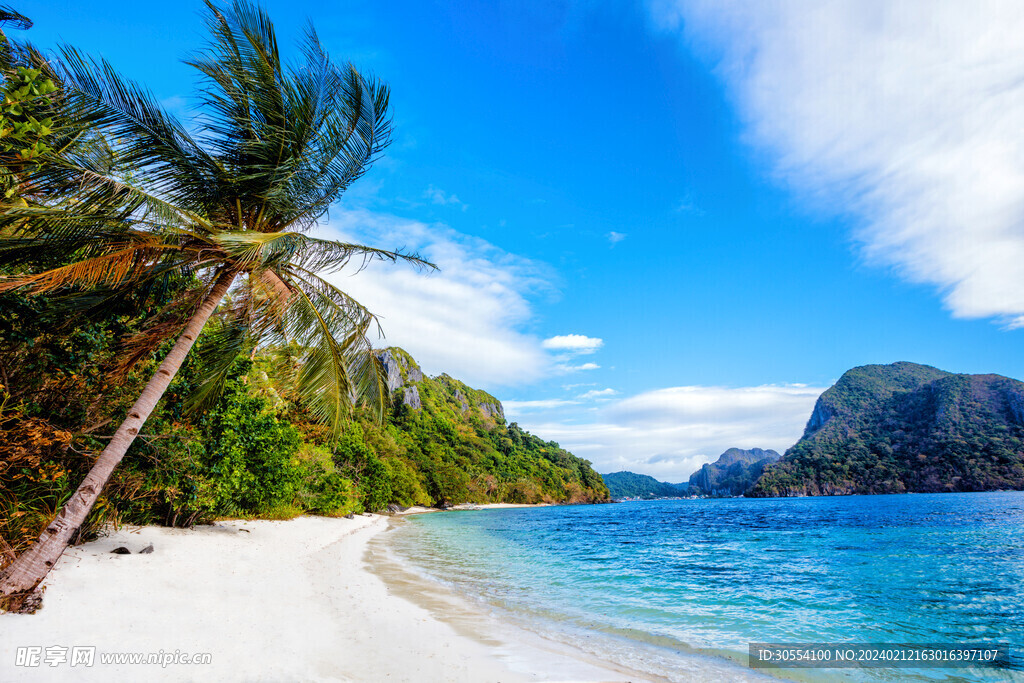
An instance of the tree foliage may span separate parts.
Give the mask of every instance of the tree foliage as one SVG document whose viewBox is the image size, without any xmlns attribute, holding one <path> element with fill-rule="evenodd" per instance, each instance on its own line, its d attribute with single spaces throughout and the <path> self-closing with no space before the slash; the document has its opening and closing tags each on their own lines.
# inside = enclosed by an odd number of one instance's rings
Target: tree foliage
<svg viewBox="0 0 1024 683">
<path fill-rule="evenodd" d="M 687 494 L 689 486 L 685 483 L 675 484 L 660 481 L 650 476 L 627 471 L 621 471 L 613 473 L 602 475 L 612 497 L 617 499 L 626 498 L 652 499 L 665 498 L 677 498 Z"/>
</svg>

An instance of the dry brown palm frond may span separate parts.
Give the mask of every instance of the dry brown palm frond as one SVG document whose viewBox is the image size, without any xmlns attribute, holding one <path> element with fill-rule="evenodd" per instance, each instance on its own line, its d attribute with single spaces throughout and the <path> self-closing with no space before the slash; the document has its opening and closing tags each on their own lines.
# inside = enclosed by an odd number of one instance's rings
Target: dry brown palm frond
<svg viewBox="0 0 1024 683">
<path fill-rule="evenodd" d="M 145 265 L 152 262 L 159 250 L 179 250 L 177 246 L 157 245 L 149 245 L 143 246 L 133 245 L 126 248 L 119 248 L 105 254 L 35 274 L 7 277 L 0 280 L 0 293 L 22 289 L 28 294 L 43 294 L 67 287 L 79 287 L 86 288 L 104 286 L 115 288 L 122 287 L 148 274 L 148 270 Z"/>
</svg>

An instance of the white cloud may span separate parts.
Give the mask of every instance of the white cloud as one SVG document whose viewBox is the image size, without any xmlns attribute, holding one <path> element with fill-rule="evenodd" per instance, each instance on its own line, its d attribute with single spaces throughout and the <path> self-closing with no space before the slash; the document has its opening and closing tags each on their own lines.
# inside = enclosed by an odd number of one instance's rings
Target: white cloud
<svg viewBox="0 0 1024 683">
<path fill-rule="evenodd" d="M 687 386 L 656 390 L 610 402 L 598 410 L 594 421 L 582 424 L 552 419 L 542 421 L 519 420 L 524 427 L 592 461 L 599 472 L 627 470 L 653 475 L 663 480 L 684 481 L 705 462 L 712 461 L 728 448 L 770 448 L 782 452 L 800 438 L 818 396 L 825 388 L 793 385 L 769 385 L 738 388 Z"/>
<path fill-rule="evenodd" d="M 1024 53 L 1019 46 L 1024 30 L 1024 5 L 1014 0 L 962 2 L 854 0 L 797 0 L 753 2 L 734 0 L 650 0 L 651 15 L 662 29 L 683 32 L 690 45 L 714 60 L 738 107 L 751 143 L 766 153 L 778 175 L 822 207 L 839 205 L 862 220 L 858 236 L 870 261 L 891 265 L 907 279 L 936 286 L 953 316 L 967 318 L 997 317 L 1011 326 L 1024 326 L 1024 112 Z"/>
<path fill-rule="evenodd" d="M 577 398 L 581 400 L 606 399 L 617 394 L 618 392 L 611 388 L 606 388 L 601 390 L 591 390 L 579 395 Z"/>
<path fill-rule="evenodd" d="M 446 372 L 473 386 L 484 388 L 528 384 L 556 371 L 540 340 L 520 330 L 533 317 L 529 296 L 550 289 L 553 275 L 544 265 L 507 253 L 485 241 L 457 233 L 449 228 L 361 210 L 332 212 L 330 224 L 320 229 L 318 236 L 346 239 L 389 249 L 398 248 L 412 249 L 441 268 L 438 272 L 423 273 L 399 264 L 373 262 L 363 271 L 350 277 L 350 271 L 327 274 L 326 278 L 379 315 L 386 337 L 380 344 L 401 346 L 411 353 L 429 375 Z"/>
<path fill-rule="evenodd" d="M 595 352 L 603 346 L 603 340 L 599 338 L 588 337 L 584 335 L 573 334 L 550 337 L 544 340 L 541 344 L 545 349 L 568 352 L 574 354 L 590 354 Z"/>
<path fill-rule="evenodd" d="M 617 232 L 611 231 L 607 234 L 607 238 L 612 246 L 626 239 L 627 234 Z"/>
<path fill-rule="evenodd" d="M 460 207 L 464 211 L 468 210 L 468 205 L 463 202 L 454 194 L 448 194 L 443 190 L 430 185 L 424 193 L 423 197 L 430 200 L 433 204 L 440 205 L 452 205 Z"/>
<path fill-rule="evenodd" d="M 565 373 L 570 373 L 580 371 L 587 371 L 600 369 L 600 365 L 590 362 L 577 365 L 560 364 L 554 367 L 559 371 Z"/>
<path fill-rule="evenodd" d="M 538 399 L 540 400 L 516 401 L 502 401 L 504 412 L 507 418 L 513 418 L 527 412 L 542 411 L 546 411 L 554 409 L 578 404 L 577 401 L 562 399 Z"/>
</svg>

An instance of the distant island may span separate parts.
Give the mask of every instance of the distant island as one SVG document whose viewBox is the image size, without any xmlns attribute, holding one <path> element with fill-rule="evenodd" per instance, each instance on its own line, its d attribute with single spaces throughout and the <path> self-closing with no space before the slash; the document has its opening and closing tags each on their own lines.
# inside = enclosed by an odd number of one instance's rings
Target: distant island
<svg viewBox="0 0 1024 683">
<path fill-rule="evenodd" d="M 747 494 L 755 497 L 1007 490 L 1024 490 L 1024 383 L 998 375 L 955 374 L 907 361 L 886 365 L 868 365 L 849 370 L 819 398 L 800 441 L 788 450 L 779 462 L 768 467 Z"/>
<path fill-rule="evenodd" d="M 776 451 L 757 448 L 749 449 L 729 448 L 715 462 L 706 464 L 690 476 L 688 482 L 674 483 L 660 481 L 650 476 L 627 471 L 623 471 L 602 475 L 613 499 L 641 499 L 645 500 L 699 496 L 720 497 L 730 497 L 743 495 L 761 475 L 767 465 L 779 460 L 780 456 Z"/>
<path fill-rule="evenodd" d="M 730 448 L 718 457 L 718 461 L 706 464 L 689 478 L 689 485 L 691 493 L 713 496 L 742 496 L 758 479 L 768 465 L 779 460 L 781 456 L 774 450 Z"/>
<path fill-rule="evenodd" d="M 660 481 L 650 476 L 627 471 L 621 471 L 601 475 L 613 499 L 640 499 L 677 498 L 688 494 L 689 483 L 682 483 L 674 484 Z"/>
<path fill-rule="evenodd" d="M 771 497 L 928 492 L 959 492 L 1024 489 L 1024 382 L 997 375 L 956 374 L 907 361 L 887 365 L 870 365 L 852 368 L 819 397 L 801 439 L 782 456 L 773 450 L 728 448 L 714 463 L 705 464 L 683 484 L 672 484 L 627 471 L 603 475 L 613 498 L 668 498 L 685 496 L 732 496 Z"/>
</svg>

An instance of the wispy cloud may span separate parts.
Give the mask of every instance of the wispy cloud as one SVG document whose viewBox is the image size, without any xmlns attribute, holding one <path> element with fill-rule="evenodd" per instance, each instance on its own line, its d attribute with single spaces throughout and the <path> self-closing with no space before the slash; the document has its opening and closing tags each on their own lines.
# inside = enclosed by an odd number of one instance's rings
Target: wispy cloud
<svg viewBox="0 0 1024 683">
<path fill-rule="evenodd" d="M 617 394 L 618 392 L 611 388 L 606 388 L 601 390 L 591 390 L 579 395 L 577 398 L 581 400 L 607 399 Z"/>
<path fill-rule="evenodd" d="M 627 234 L 613 231 L 607 232 L 607 238 L 612 246 L 626 239 Z"/>
<path fill-rule="evenodd" d="M 332 212 L 330 225 L 320 229 L 322 236 L 415 251 L 440 267 L 440 272 L 424 273 L 402 265 L 375 262 L 353 277 L 346 271 L 327 275 L 328 279 L 379 315 L 386 337 L 381 343 L 402 346 L 414 356 L 429 374 L 448 373 L 476 387 L 525 385 L 556 372 L 554 359 L 542 347 L 540 339 L 521 331 L 533 315 L 530 297 L 550 292 L 555 275 L 547 266 L 508 253 L 483 240 L 461 234 L 442 225 L 430 225 L 381 213 L 360 210 Z"/>
<path fill-rule="evenodd" d="M 448 194 L 443 190 L 430 185 L 422 196 L 436 205 L 451 205 L 459 207 L 464 211 L 468 210 L 468 205 L 463 202 L 454 194 Z"/>
<path fill-rule="evenodd" d="M 738 0 L 649 0 L 650 14 L 662 29 L 680 33 L 690 45 L 712 61 L 729 88 L 745 124 L 747 140 L 765 153 L 778 177 L 821 207 L 839 207 L 860 218 L 858 237 L 870 262 L 892 265 L 904 278 L 936 286 L 954 317 L 994 318 L 1012 326 L 1024 326 L 1024 111 L 1024 53 L 1019 46 L 1024 30 L 1024 11 L 1019 2 L 992 0 L 964 2 L 845 0 L 791 0 L 784 2 L 750 2 Z"/>
<path fill-rule="evenodd" d="M 176 95 L 175 95 L 159 100 L 160 106 L 182 118 L 186 118 L 189 102 L 185 97 Z"/>
<path fill-rule="evenodd" d="M 581 371 L 588 371 L 600 369 L 601 366 L 595 363 L 588 362 L 578 365 L 574 365 L 563 363 L 561 363 L 555 366 L 557 370 L 565 373 L 569 373 Z"/>
<path fill-rule="evenodd" d="M 546 349 L 565 352 L 573 354 L 591 354 L 595 352 L 603 346 L 603 340 L 599 338 L 590 337 L 578 334 L 570 334 L 566 335 L 560 335 L 545 339 L 541 345 Z"/>
<path fill-rule="evenodd" d="M 540 411 L 549 411 L 553 409 L 569 406 L 578 405 L 577 401 L 565 399 L 540 399 L 538 400 L 516 401 L 503 401 L 502 404 L 506 417 L 510 418 L 514 418 L 526 413 Z"/>
<path fill-rule="evenodd" d="M 799 439 L 816 400 L 824 388 L 793 385 L 768 385 L 740 388 L 689 386 L 660 389 L 608 402 L 597 410 L 595 420 L 584 423 L 562 421 L 554 414 L 538 414 L 534 420 L 529 416 L 519 421 L 527 428 L 592 461 L 600 472 L 626 469 L 674 481 L 683 481 L 703 463 L 713 460 L 729 447 L 763 447 L 783 451 Z"/>
<path fill-rule="evenodd" d="M 687 193 L 679 202 L 674 209 L 680 213 L 686 213 L 695 214 L 699 216 L 703 216 L 704 212 L 696 203 L 694 199 L 690 193 Z"/>
</svg>

